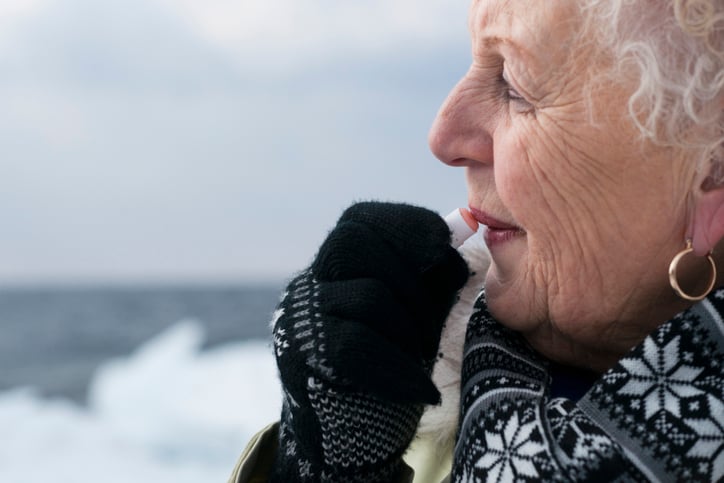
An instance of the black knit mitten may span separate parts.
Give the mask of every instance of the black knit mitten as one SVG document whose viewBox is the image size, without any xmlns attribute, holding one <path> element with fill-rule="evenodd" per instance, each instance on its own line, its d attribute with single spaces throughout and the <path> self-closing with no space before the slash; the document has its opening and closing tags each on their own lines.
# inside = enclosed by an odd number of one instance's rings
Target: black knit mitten
<svg viewBox="0 0 724 483">
<path fill-rule="evenodd" d="M 449 244 L 450 234 L 447 226 L 437 214 L 422 208 L 399 204 L 368 202 L 354 205 L 346 211 L 321 247 L 310 268 L 302 272 L 290 283 L 278 309 L 274 330 L 275 351 L 284 391 L 284 401 L 280 431 L 280 443 L 272 481 L 376 482 L 392 480 L 402 467 L 402 455 L 414 435 L 424 405 L 439 402 L 439 393 L 430 379 L 430 373 L 437 351 L 442 325 L 459 289 L 464 285 L 469 273 L 465 262 Z"/>
</svg>

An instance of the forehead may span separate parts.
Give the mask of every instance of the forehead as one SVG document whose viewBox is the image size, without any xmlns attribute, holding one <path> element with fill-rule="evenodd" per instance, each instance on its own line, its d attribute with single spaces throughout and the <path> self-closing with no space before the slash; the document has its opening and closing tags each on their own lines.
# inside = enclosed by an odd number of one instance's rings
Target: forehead
<svg viewBox="0 0 724 483">
<path fill-rule="evenodd" d="M 558 56 L 565 55 L 568 46 L 581 24 L 580 12 L 574 0 L 472 0 L 469 17 L 469 26 L 473 43 L 473 49 L 485 49 L 494 46 L 514 51 L 526 60 L 540 64 L 544 66 L 556 61 Z"/>
</svg>

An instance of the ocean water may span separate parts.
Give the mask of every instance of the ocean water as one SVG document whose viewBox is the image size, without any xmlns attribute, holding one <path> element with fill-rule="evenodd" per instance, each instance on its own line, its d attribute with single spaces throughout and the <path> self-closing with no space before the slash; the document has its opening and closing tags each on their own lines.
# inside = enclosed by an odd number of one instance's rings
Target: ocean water
<svg viewBox="0 0 724 483">
<path fill-rule="evenodd" d="M 0 289 L 0 427 L 4 431 L 0 446 L 0 483 L 64 482 L 203 482 L 226 481 L 235 461 L 252 433 L 279 417 L 280 391 L 270 347 L 268 323 L 282 286 L 244 287 L 185 287 L 62 289 Z"/>
</svg>

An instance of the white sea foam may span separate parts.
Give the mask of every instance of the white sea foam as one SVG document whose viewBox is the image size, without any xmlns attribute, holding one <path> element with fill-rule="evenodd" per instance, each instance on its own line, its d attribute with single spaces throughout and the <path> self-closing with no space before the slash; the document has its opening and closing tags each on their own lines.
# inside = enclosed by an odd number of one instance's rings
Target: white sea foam
<svg viewBox="0 0 724 483">
<path fill-rule="evenodd" d="M 280 406 L 280 391 L 271 349 L 263 342 L 235 343 L 205 351 L 200 351 L 203 335 L 202 327 L 192 320 L 177 324 L 143 345 L 127 358 L 109 361 L 98 369 L 90 386 L 88 407 L 80 407 L 68 401 L 42 398 L 33 389 L 17 389 L 0 393 L 0 427 L 3 433 L 0 445 L 0 483 L 37 483 L 51 481 L 58 483 L 115 482 L 226 482 L 238 456 L 253 433 L 278 417 Z"/>
</svg>

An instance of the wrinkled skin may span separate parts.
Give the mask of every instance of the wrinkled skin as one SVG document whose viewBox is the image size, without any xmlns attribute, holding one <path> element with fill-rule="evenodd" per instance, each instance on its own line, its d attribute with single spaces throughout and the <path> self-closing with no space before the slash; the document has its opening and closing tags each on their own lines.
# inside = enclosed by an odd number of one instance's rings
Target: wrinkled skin
<svg viewBox="0 0 724 483">
<path fill-rule="evenodd" d="M 508 241 L 491 246 L 492 264 L 485 281 L 490 312 L 505 325 L 520 331 L 537 350 L 556 361 L 604 371 L 656 327 L 686 307 L 668 285 L 668 263 L 683 246 L 691 226 L 693 188 L 702 181 L 689 159 L 641 141 L 639 132 L 627 118 L 626 103 L 634 88 L 625 82 L 595 82 L 587 103 L 586 81 L 609 75 L 611 61 L 594 46 L 581 47 L 575 36 L 582 20 L 574 2 L 562 0 L 540 2 L 472 0 L 469 24 L 472 43 L 472 65 L 441 107 L 428 139 L 433 153 L 446 164 L 465 168 L 470 206 L 522 230 Z M 694 256 L 694 262 L 682 268 L 685 279 L 706 272 Z"/>
</svg>

